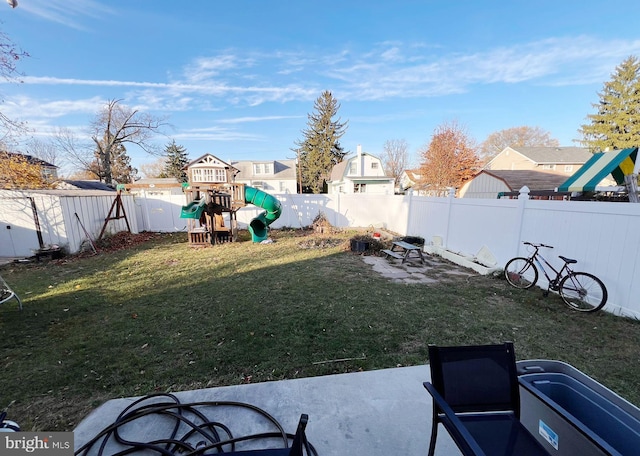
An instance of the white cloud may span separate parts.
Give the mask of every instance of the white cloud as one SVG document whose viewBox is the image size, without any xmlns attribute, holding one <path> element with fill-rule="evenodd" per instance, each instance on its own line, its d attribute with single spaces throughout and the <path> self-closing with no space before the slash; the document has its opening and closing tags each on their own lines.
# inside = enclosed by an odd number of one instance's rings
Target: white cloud
<svg viewBox="0 0 640 456">
<path fill-rule="evenodd" d="M 224 109 L 229 106 L 256 106 L 266 103 L 306 102 L 316 99 L 323 90 L 332 90 L 341 101 L 357 101 L 433 97 L 467 92 L 475 85 L 525 83 L 543 85 L 591 84 L 608 80 L 616 65 L 629 55 L 640 53 L 640 40 L 604 40 L 585 36 L 553 38 L 470 53 L 453 52 L 435 46 L 395 42 L 377 44 L 374 49 L 358 53 L 351 48 L 329 53 L 300 51 L 238 54 L 227 50 L 216 55 L 199 57 L 183 68 L 184 79 L 169 81 L 141 81 L 59 78 L 52 76 L 31 76 L 23 78 L 25 85 L 59 85 L 128 88 L 126 103 L 159 111 L 172 112 L 192 110 L 211 111 Z M 7 100 L 20 105 L 21 111 L 52 117 L 62 116 L 66 112 L 96 112 L 97 98 L 87 100 L 34 103 L 32 108 L 25 100 Z"/>
<path fill-rule="evenodd" d="M 216 126 L 216 127 L 199 128 L 184 130 L 171 136 L 173 138 L 185 141 L 264 141 L 267 139 L 263 136 L 254 134 L 250 134 Z"/>
<path fill-rule="evenodd" d="M 115 14 L 115 10 L 95 0 L 29 0 L 27 1 L 20 1 L 19 6 L 20 9 L 49 21 L 56 22 L 62 25 L 80 30 L 89 30 L 90 28 L 84 22 L 88 19 L 100 19 L 102 16 Z"/>
<path fill-rule="evenodd" d="M 73 100 L 61 100 L 49 101 L 21 96 L 23 97 L 13 97 L 6 100 L 2 107 L 4 114 L 11 118 L 38 119 L 49 119 L 60 118 L 68 115 L 89 114 L 95 114 L 106 101 L 99 97 L 92 97 L 87 99 Z"/>
<path fill-rule="evenodd" d="M 257 122 L 278 120 L 289 119 L 296 119 L 305 117 L 303 116 L 265 116 L 259 117 L 245 117 L 224 119 L 219 121 L 219 123 L 232 124 L 244 123 L 251 122 Z"/>
</svg>

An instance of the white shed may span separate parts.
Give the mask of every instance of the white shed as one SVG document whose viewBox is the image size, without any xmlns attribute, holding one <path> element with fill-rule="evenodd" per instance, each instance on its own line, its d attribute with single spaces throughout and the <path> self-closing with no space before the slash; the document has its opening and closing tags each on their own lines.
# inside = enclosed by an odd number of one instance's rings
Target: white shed
<svg viewBox="0 0 640 456">
<path fill-rule="evenodd" d="M 87 240 L 86 230 L 94 242 L 99 235 L 112 208 L 111 218 L 116 216 L 117 204 L 114 208 L 117 192 L 82 190 L 34 190 L 22 191 L 0 190 L 0 257 L 25 257 L 32 256 L 36 250 L 58 246 L 65 249 L 67 253 L 73 254 L 80 251 L 83 243 Z M 105 233 L 111 234 L 127 230 L 127 220 L 132 233 L 138 233 L 138 226 L 133 196 L 121 194 L 121 210 L 119 215 L 126 215 L 126 220 L 121 218 L 107 222 Z"/>
</svg>

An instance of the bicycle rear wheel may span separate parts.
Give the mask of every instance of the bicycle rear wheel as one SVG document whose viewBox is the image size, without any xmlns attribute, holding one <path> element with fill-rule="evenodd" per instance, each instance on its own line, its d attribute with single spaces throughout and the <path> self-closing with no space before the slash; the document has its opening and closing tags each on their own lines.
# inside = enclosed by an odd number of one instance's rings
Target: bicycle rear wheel
<svg viewBox="0 0 640 456">
<path fill-rule="evenodd" d="M 573 310 L 584 312 L 595 312 L 602 308 L 606 303 L 608 296 L 606 288 L 602 281 L 592 274 L 581 272 L 573 272 L 563 278 L 559 285 L 559 293 L 565 303 Z"/>
<path fill-rule="evenodd" d="M 528 289 L 535 285 L 538 279 L 538 270 L 532 261 L 528 258 L 521 257 L 517 257 L 510 260 L 505 267 L 504 274 L 505 272 L 505 277 L 509 284 L 517 288 L 524 289 Z"/>
</svg>

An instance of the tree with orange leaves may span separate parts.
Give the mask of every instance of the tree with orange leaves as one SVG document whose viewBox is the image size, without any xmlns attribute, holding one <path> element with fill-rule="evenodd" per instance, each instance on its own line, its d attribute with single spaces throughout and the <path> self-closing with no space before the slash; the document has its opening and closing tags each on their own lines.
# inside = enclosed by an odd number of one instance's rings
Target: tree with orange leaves
<svg viewBox="0 0 640 456">
<path fill-rule="evenodd" d="M 51 188 L 51 182 L 47 181 L 42 172 L 42 168 L 39 164 L 29 161 L 27 157 L 21 154 L 12 154 L 0 151 L 0 189 L 8 189 L 17 190 Z"/>
<path fill-rule="evenodd" d="M 460 188 L 464 182 L 474 176 L 480 166 L 480 160 L 476 153 L 477 147 L 474 140 L 470 138 L 464 129 L 455 122 L 448 122 L 437 127 L 432 137 L 431 142 L 420 151 L 422 160 L 419 171 L 420 177 L 419 186 L 426 190 L 428 194 L 436 196 L 445 196 L 448 192 L 448 188 Z"/>
</svg>

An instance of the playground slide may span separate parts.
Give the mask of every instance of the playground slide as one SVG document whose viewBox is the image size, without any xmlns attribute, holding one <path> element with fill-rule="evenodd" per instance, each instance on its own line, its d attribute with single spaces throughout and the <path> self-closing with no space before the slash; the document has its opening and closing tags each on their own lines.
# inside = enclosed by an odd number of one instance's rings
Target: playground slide
<svg viewBox="0 0 640 456">
<path fill-rule="evenodd" d="M 199 219 L 203 212 L 206 205 L 206 198 L 201 198 L 203 199 L 193 201 L 186 206 L 183 206 L 181 211 L 180 218 L 186 218 Z"/>
<path fill-rule="evenodd" d="M 248 228 L 252 236 L 252 241 L 255 243 L 268 239 L 268 226 L 280 217 L 282 210 L 280 202 L 273 196 L 265 192 L 249 186 L 245 186 L 245 202 L 262 208 L 266 210 L 250 221 L 249 228 Z"/>
</svg>

